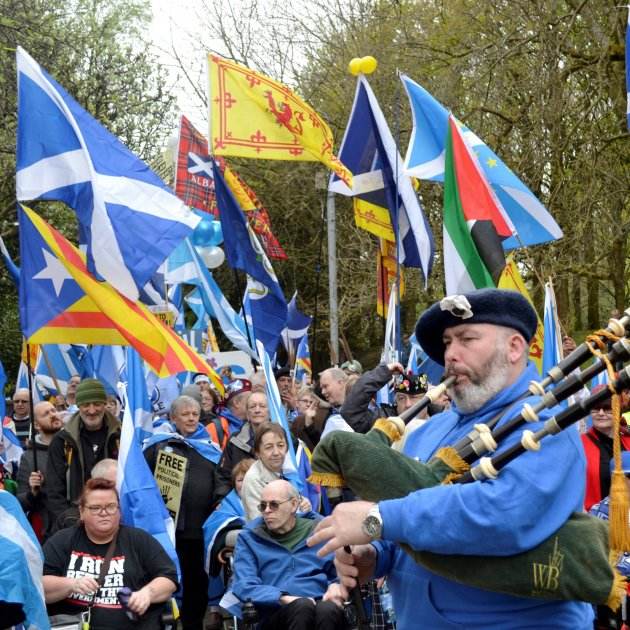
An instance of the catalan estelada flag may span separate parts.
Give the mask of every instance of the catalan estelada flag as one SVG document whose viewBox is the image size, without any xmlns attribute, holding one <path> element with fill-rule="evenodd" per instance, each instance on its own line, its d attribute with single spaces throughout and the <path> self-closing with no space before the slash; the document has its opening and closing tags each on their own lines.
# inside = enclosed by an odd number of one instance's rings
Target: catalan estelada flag
<svg viewBox="0 0 630 630">
<path fill-rule="evenodd" d="M 30 343 L 79 343 L 131 345 L 159 376 L 173 375 L 183 371 L 202 372 L 209 375 L 220 392 L 224 390 L 222 381 L 213 369 L 171 329 L 158 320 L 143 304 L 130 301 L 107 283 L 97 281 L 87 270 L 84 255 L 58 232 L 31 210 L 23 206 L 19 209 L 20 249 L 22 270 L 19 294 L 20 317 L 24 335 Z"/>
<path fill-rule="evenodd" d="M 333 134 L 319 114 L 286 86 L 248 68 L 210 53 L 208 59 L 210 90 L 210 132 L 212 152 L 218 156 L 238 156 L 260 159 L 283 160 L 320 161 L 337 174 L 350 187 L 352 175 L 333 153 Z"/>
</svg>

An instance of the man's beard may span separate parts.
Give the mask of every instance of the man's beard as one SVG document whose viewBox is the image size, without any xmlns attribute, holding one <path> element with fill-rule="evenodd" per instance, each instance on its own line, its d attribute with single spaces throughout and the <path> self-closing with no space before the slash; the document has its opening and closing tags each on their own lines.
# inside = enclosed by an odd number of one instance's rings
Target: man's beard
<svg viewBox="0 0 630 630">
<path fill-rule="evenodd" d="M 476 411 L 505 387 L 509 379 L 509 364 L 506 348 L 497 346 L 492 356 L 477 372 L 471 374 L 468 370 L 460 372 L 468 376 L 469 382 L 461 386 L 451 386 L 448 391 L 449 395 L 457 406 L 458 410 L 466 414 Z"/>
</svg>

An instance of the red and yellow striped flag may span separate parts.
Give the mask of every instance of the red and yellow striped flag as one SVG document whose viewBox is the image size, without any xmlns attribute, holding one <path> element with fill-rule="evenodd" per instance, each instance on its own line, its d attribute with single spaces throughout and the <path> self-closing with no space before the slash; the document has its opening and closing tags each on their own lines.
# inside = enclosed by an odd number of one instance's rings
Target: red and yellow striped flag
<svg viewBox="0 0 630 630">
<path fill-rule="evenodd" d="M 135 303 L 123 296 L 107 283 L 98 281 L 87 271 L 84 255 L 33 211 L 23 206 L 20 215 L 20 240 L 23 264 L 20 291 L 20 308 L 24 333 L 30 343 L 87 343 L 131 345 L 157 374 L 162 377 L 176 374 L 183 371 L 202 372 L 210 376 L 218 390 L 223 392 L 223 383 L 218 374 L 182 339 L 170 328 L 164 324 L 141 303 Z M 44 254 L 46 268 L 35 273 L 37 259 L 33 256 Z M 57 298 L 71 302 L 68 306 L 48 303 L 45 299 L 52 300 Z M 48 309 L 52 317 L 45 316 Z"/>
</svg>

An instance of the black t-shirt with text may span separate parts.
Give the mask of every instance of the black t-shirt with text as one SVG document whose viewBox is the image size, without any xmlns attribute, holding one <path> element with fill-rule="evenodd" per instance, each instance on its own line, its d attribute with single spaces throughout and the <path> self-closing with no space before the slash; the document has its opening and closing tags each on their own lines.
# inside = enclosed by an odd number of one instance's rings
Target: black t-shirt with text
<svg viewBox="0 0 630 630">
<path fill-rule="evenodd" d="M 177 575 L 175 566 L 162 547 L 152 536 L 140 529 L 121 526 L 119 530 L 114 553 L 102 586 L 94 599 L 90 624 L 91 630 L 113 630 L 122 629 L 147 630 L 160 627 L 159 620 L 164 604 L 151 605 L 140 621 L 133 622 L 127 616 L 117 597 L 118 590 L 125 585 L 135 592 L 157 577 L 165 577 L 177 584 Z M 76 578 L 88 575 L 97 579 L 110 543 L 96 544 L 89 539 L 83 525 L 62 530 L 49 539 L 44 546 L 44 575 L 51 575 Z M 87 609 L 92 597 L 73 592 L 68 598 L 47 606 L 49 615 L 66 614 L 75 615 Z"/>
</svg>

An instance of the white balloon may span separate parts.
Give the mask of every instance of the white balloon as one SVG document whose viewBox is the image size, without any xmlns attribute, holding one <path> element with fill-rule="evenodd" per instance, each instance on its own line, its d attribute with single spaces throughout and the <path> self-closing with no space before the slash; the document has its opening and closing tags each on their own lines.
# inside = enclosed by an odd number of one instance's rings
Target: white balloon
<svg viewBox="0 0 630 630">
<path fill-rule="evenodd" d="M 208 268 L 211 269 L 217 268 L 222 265 L 225 260 L 225 254 L 222 248 L 215 246 L 208 247 L 204 247 L 200 252 L 202 259 Z"/>
</svg>

